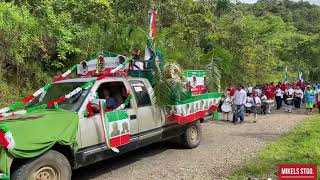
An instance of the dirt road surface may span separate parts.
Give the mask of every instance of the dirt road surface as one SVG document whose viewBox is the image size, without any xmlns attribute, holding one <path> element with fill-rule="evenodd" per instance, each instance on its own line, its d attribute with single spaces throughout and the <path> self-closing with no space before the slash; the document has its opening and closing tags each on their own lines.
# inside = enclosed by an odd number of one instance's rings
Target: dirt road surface
<svg viewBox="0 0 320 180">
<path fill-rule="evenodd" d="M 92 179 L 97 180 L 123 180 L 130 180 L 175 179 L 222 179 L 226 178 L 229 172 L 241 165 L 242 161 L 252 158 L 260 148 L 269 143 L 280 135 L 292 129 L 306 118 L 306 115 L 298 114 L 281 113 L 264 116 L 260 116 L 258 123 L 251 123 L 247 122 L 240 125 L 234 125 L 225 121 L 219 121 L 215 122 L 211 121 L 202 124 L 203 130 L 203 136 L 200 146 L 194 149 L 182 149 L 178 146 L 171 143 L 166 144 L 160 143 L 148 146 L 112 159 L 100 162 L 80 169 L 73 172 L 73 180 L 80 180 Z"/>
</svg>

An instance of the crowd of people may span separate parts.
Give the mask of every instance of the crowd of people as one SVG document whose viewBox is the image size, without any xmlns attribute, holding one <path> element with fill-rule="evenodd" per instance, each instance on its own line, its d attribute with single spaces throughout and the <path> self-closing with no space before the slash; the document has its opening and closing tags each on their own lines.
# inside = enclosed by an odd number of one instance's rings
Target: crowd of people
<svg viewBox="0 0 320 180">
<path fill-rule="evenodd" d="M 270 114 L 274 108 L 277 112 L 283 109 L 286 112 L 291 113 L 295 109 L 302 109 L 302 104 L 305 105 L 306 110 L 306 114 L 311 114 L 313 109 L 317 107 L 320 114 L 320 84 L 304 83 L 300 82 L 296 83 L 283 83 L 279 82 L 276 86 L 273 82 L 262 85 L 251 86 L 239 85 L 235 88 L 232 84 L 226 91 L 224 97 L 220 104 L 220 111 L 224 114 L 223 118 L 230 121 L 232 117 L 232 122 L 235 124 L 242 123 L 246 115 L 250 117 L 253 115 L 254 122 L 256 122 L 258 118 L 258 114 Z"/>
</svg>

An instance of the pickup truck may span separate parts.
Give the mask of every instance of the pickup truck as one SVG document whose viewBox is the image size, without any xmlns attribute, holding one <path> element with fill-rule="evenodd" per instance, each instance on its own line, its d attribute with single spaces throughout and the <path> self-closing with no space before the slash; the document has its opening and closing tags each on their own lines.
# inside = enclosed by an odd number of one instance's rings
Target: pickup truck
<svg viewBox="0 0 320 180">
<path fill-rule="evenodd" d="M 204 100 L 195 105 L 195 108 L 188 105 L 186 110 L 175 108 L 161 108 L 156 105 L 153 96 L 153 89 L 148 80 L 143 78 L 127 77 L 111 77 L 95 81 L 91 87 L 82 91 L 76 96 L 59 104 L 59 110 L 54 110 L 46 109 L 36 113 L 23 117 L 16 116 L 12 119 L 0 120 L 0 124 L 8 125 L 12 132 L 16 145 L 16 149 L 10 153 L 2 149 L 0 159 L 0 169 L 2 173 L 10 175 L 10 179 L 20 180 L 24 179 L 31 180 L 37 179 L 56 180 L 64 180 L 71 179 L 72 174 L 72 170 L 134 150 L 152 143 L 168 140 L 176 137 L 182 145 L 187 148 L 194 148 L 198 146 L 201 140 L 201 124 L 203 118 L 182 123 L 178 123 L 168 118 L 168 114 L 180 111 L 186 115 L 188 112 L 207 107 L 218 104 L 219 98 L 214 98 L 209 104 L 205 105 Z M 85 113 L 88 107 L 88 103 L 96 99 L 106 99 L 105 95 L 113 97 L 113 103 L 120 105 L 125 100 L 128 93 L 132 96 L 129 103 L 119 111 L 126 111 L 130 122 L 130 138 L 127 144 L 117 147 L 118 151 L 117 153 L 106 145 L 105 137 L 105 133 L 101 123 L 101 112 L 95 110 L 93 115 L 89 116 Z M 85 83 L 96 79 L 94 76 L 90 78 L 79 78 L 60 81 L 52 85 L 46 92 L 33 100 L 28 106 L 29 108 L 35 106 L 40 103 L 47 103 L 50 99 L 59 97 L 84 84 Z M 71 117 L 76 117 L 75 123 L 75 128 L 70 126 L 62 126 L 63 123 L 69 122 Z M 40 153 L 31 154 L 32 147 L 36 147 L 40 144 L 43 145 L 36 150 Z M 74 142 L 66 137 L 65 133 L 70 132 L 75 134 L 70 136 L 75 138 Z M 40 127 L 35 124 L 42 121 L 46 123 Z M 5 152 L 7 152 L 7 158 L 1 159 Z M 16 128 L 21 124 L 23 131 Z M 46 129 L 54 129 L 51 133 Z M 43 141 L 47 137 L 50 141 Z M 106 88 L 109 93 L 104 93 Z M 207 112 L 201 111 L 202 115 Z M 24 146 L 18 146 L 24 143 Z M 20 122 L 20 124 L 13 124 Z M 58 139 L 61 137 L 65 139 Z"/>
</svg>

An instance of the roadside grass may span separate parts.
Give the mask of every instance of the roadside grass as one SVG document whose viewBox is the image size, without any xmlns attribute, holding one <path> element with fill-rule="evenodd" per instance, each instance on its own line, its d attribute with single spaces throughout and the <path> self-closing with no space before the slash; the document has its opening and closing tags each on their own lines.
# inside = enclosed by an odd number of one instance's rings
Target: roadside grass
<svg viewBox="0 0 320 180">
<path fill-rule="evenodd" d="M 283 135 L 277 140 L 269 145 L 268 145 L 258 152 L 257 157 L 244 163 L 244 165 L 237 170 L 231 173 L 228 179 L 248 179 L 248 177 L 252 177 L 262 179 L 272 178 L 273 179 L 277 179 L 278 169 L 278 164 L 318 164 L 318 171 L 319 173 L 320 159 L 320 115 L 317 115 L 310 118 L 298 126 L 292 131 Z"/>
</svg>

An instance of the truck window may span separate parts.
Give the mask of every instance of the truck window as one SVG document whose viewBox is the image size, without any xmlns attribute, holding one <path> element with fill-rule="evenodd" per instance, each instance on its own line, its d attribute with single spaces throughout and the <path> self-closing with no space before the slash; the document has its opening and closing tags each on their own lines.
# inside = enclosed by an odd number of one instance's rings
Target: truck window
<svg viewBox="0 0 320 180">
<path fill-rule="evenodd" d="M 149 94 L 143 82 L 141 81 L 136 80 L 132 80 L 131 82 L 130 80 L 130 84 L 132 88 L 135 95 L 138 107 L 151 106 L 151 102 Z"/>
<path fill-rule="evenodd" d="M 43 104 L 45 104 L 54 99 L 56 99 L 69 93 L 75 89 L 76 88 L 81 86 L 86 82 L 66 82 L 62 83 L 56 83 L 51 86 L 46 92 L 41 95 L 38 96 L 27 106 L 28 108 L 36 106 Z M 88 94 L 88 93 L 90 89 L 86 89 L 88 90 L 81 91 L 81 93 L 79 93 L 68 99 L 59 104 L 59 108 L 70 111 L 74 111 L 77 112 L 81 106 L 81 105 Z M 53 108 L 55 107 L 50 107 Z"/>
<path fill-rule="evenodd" d="M 107 104 L 107 108 L 110 108 L 111 110 L 115 109 L 125 102 L 126 98 L 127 100 L 126 91 L 127 91 L 123 82 L 107 82 L 100 85 L 96 93 L 97 93 L 98 99 L 105 99 Z M 130 107 L 130 103 L 129 105 L 125 108 L 129 108 Z"/>
</svg>

